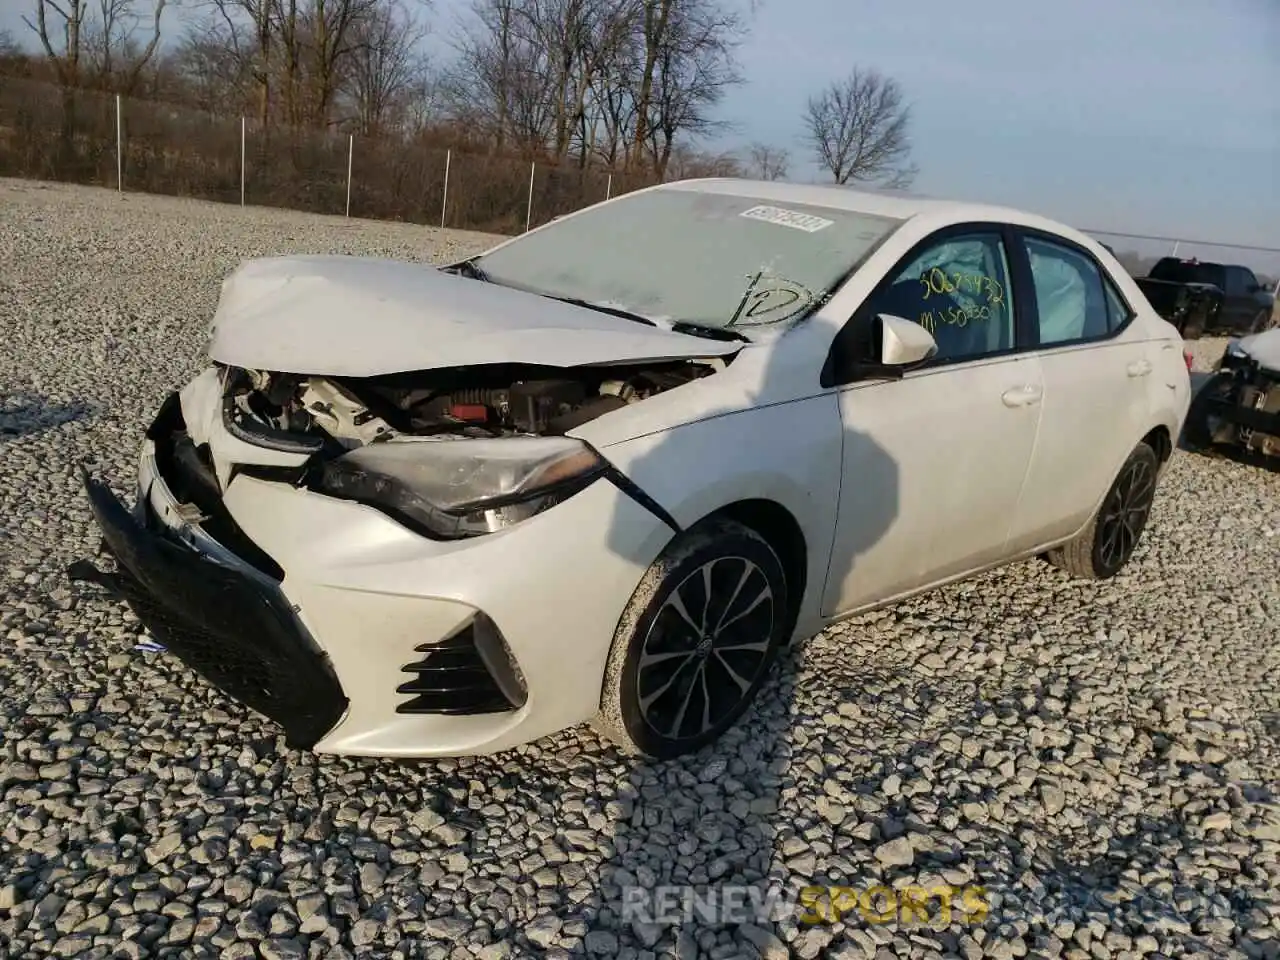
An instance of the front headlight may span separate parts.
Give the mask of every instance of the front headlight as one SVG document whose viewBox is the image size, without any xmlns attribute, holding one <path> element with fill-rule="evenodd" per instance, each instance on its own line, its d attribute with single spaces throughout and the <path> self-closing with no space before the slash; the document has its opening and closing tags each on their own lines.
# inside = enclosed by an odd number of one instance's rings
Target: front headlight
<svg viewBox="0 0 1280 960">
<path fill-rule="evenodd" d="M 562 437 L 513 437 L 497 439 L 395 440 L 362 446 L 326 464 L 320 481 L 323 492 L 374 506 L 438 537 L 453 538 L 490 533 L 531 517 L 577 492 L 603 470 L 604 463 L 594 450 L 580 441 Z"/>
</svg>

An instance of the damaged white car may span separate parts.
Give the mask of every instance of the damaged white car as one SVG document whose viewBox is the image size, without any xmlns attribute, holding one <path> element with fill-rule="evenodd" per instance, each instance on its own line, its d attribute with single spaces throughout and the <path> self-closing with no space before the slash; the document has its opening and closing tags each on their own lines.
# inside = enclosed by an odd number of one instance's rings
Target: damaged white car
<svg viewBox="0 0 1280 960">
<path fill-rule="evenodd" d="M 674 183 L 612 199 L 445 268 L 348 257 L 284 257 L 246 262 L 225 282 L 207 348 L 213 365 L 165 403 L 147 433 L 132 509 L 86 473 L 87 493 L 114 564 L 77 563 L 74 574 L 116 590 L 160 643 L 223 691 L 280 724 L 292 745 L 340 755 L 429 756 L 497 751 L 590 720 L 628 751 L 665 758 L 706 745 L 739 719 L 766 680 L 779 648 L 838 619 L 998 565 L 1040 554 L 1079 577 L 1111 577 L 1127 562 L 1144 527 L 1160 471 L 1181 428 L 1191 391 L 1180 339 L 1103 247 L 1065 226 L 1015 211 L 862 193 L 841 188 L 711 180 Z"/>
</svg>

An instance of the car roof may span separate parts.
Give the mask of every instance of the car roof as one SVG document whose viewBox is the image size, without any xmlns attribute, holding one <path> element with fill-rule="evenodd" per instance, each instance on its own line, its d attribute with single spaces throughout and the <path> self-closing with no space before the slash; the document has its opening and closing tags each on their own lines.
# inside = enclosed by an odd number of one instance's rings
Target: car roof
<svg viewBox="0 0 1280 960">
<path fill-rule="evenodd" d="M 654 189 L 689 191 L 737 196 L 775 202 L 790 202 L 904 220 L 919 217 L 944 222 L 986 221 L 1011 223 L 1043 230 L 1079 241 L 1098 242 L 1066 224 L 1026 211 L 1008 207 L 854 188 L 832 184 L 801 184 L 778 181 L 764 181 L 741 178 L 702 178 L 663 183 Z"/>
</svg>

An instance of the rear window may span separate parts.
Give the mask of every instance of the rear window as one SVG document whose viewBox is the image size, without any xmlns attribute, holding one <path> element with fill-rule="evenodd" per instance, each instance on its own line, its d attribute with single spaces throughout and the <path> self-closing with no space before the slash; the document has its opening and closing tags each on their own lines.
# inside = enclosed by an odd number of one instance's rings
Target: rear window
<svg viewBox="0 0 1280 960">
<path fill-rule="evenodd" d="M 1179 283 L 1201 283 L 1222 286 L 1225 281 L 1225 271 L 1221 265 L 1201 263 L 1166 258 L 1159 261 L 1150 272 L 1150 277 L 1157 280 Z"/>
</svg>

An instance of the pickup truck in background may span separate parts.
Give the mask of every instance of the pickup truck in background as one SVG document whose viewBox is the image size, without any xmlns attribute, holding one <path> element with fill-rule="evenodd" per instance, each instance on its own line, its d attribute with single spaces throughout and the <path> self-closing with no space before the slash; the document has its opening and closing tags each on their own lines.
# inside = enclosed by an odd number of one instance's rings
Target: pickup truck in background
<svg viewBox="0 0 1280 960">
<path fill-rule="evenodd" d="M 1275 296 L 1247 267 L 1164 256 L 1153 266 L 1146 277 L 1134 278 L 1157 313 L 1175 325 L 1188 340 L 1210 333 L 1227 333 L 1233 335 L 1246 335 L 1267 329 L 1272 325 Z"/>
</svg>

